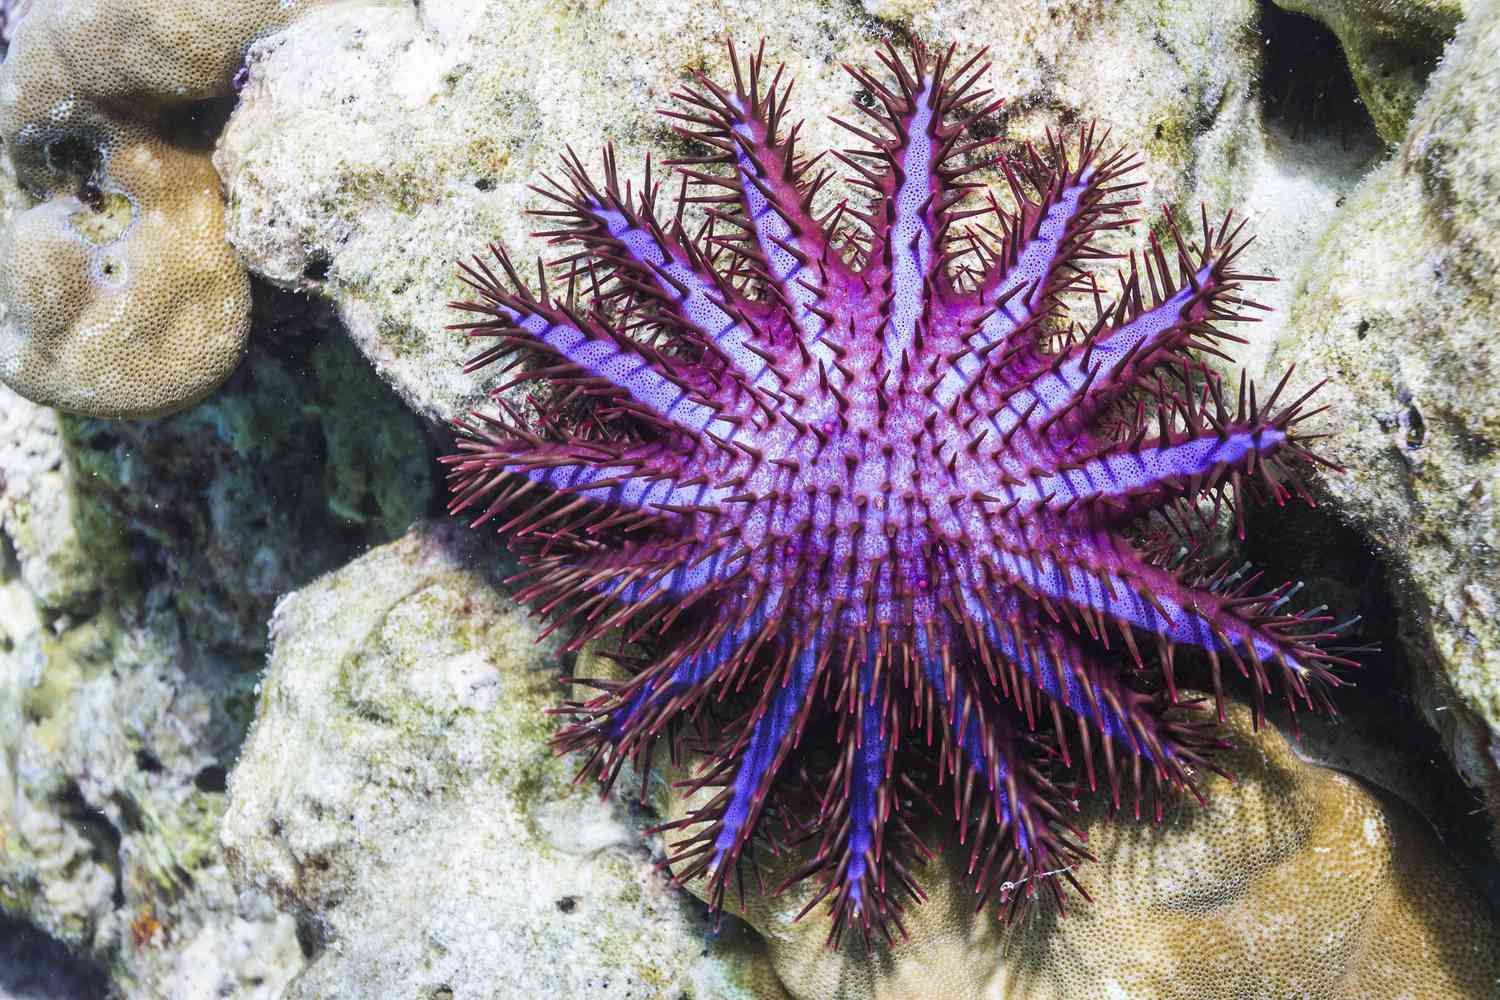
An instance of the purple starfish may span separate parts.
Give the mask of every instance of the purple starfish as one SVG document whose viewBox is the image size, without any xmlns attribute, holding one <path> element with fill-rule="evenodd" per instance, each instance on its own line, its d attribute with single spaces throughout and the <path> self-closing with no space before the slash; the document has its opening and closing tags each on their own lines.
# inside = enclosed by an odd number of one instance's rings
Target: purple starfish
<svg viewBox="0 0 1500 1000">
<path fill-rule="evenodd" d="M 552 390 L 525 421 L 493 392 L 502 412 L 459 422 L 459 452 L 449 458 L 454 510 L 476 512 L 475 526 L 497 517 L 529 554 L 524 598 L 556 624 L 574 624 L 573 646 L 612 631 L 653 651 L 626 682 L 591 681 L 603 694 L 565 709 L 576 717 L 556 743 L 592 751 L 587 768 L 611 783 L 626 759 L 645 769 L 660 737 L 689 738 L 708 762 L 684 787 L 713 794 L 683 821 L 669 860 L 679 881 L 706 875 L 714 908 L 754 845 L 809 840 L 811 860 L 787 881 L 817 878 L 833 913 L 833 942 L 850 922 L 891 935 L 905 897 L 922 898 L 907 865 L 922 846 L 912 826 L 938 784 L 947 783 L 978 896 L 1016 904 L 1087 856 L 1062 814 L 1072 793 L 1050 777 L 1080 759 L 1091 788 L 1100 758 L 1116 806 L 1123 773 L 1161 809 L 1161 793 L 1189 788 L 1215 742 L 1212 723 L 1176 709 L 1175 647 L 1203 649 L 1216 692 L 1225 662 L 1251 681 L 1258 705 L 1276 680 L 1288 700 L 1323 706 L 1337 658 L 1315 646 L 1323 620 L 1282 610 L 1288 587 L 1266 592 L 1181 554 L 1253 479 L 1279 501 L 1297 489 L 1291 469 L 1315 459 L 1295 432 L 1307 397 L 1282 407 L 1241 385 L 1233 402 L 1196 353 L 1227 337 L 1214 324 L 1243 318 L 1240 229 L 1227 218 L 1190 247 L 1168 215 L 1169 242 L 1129 256 L 1110 304 L 1084 263 L 1112 258 L 1094 246 L 1097 233 L 1127 226 L 1133 160 L 1088 129 L 1000 163 L 1015 202 L 1007 211 L 964 178 L 988 163 L 970 127 L 1000 107 L 979 85 L 982 52 L 961 65 L 918 48 L 880 53 L 890 79 L 848 69 L 868 97 L 873 130 L 839 122 L 868 145 L 834 154 L 871 197 L 863 211 L 842 201 L 814 212 L 830 173 L 797 152 L 798 126 L 784 123 L 790 84 L 731 51 L 733 90 L 702 80 L 669 115 L 695 155 L 676 161 L 681 193 L 664 221 L 649 166 L 638 196 L 621 184 L 609 149 L 601 188 L 569 152 L 564 182 L 550 181 L 555 240 L 577 249 L 557 262 L 567 292 L 531 294 L 499 249 L 500 278 L 481 260 L 464 269 L 479 301 L 454 304 L 481 317 L 458 326 L 495 343 L 467 367 L 541 357 L 507 384 L 540 379 Z M 1093 320 L 1070 323 L 1066 300 L 1092 305 Z"/>
</svg>

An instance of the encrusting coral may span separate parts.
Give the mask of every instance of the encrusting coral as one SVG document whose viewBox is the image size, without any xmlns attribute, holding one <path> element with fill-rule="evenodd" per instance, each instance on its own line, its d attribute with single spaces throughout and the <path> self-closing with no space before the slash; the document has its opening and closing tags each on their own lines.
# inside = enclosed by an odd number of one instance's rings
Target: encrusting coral
<svg viewBox="0 0 1500 1000">
<path fill-rule="evenodd" d="M 17 22 L 4 24 L 13 37 L 0 73 L 0 132 L 22 188 L 39 203 L 14 215 L 0 238 L 0 379 L 31 400 L 86 415 L 118 418 L 156 416 L 187 407 L 215 389 L 240 362 L 249 328 L 250 290 L 246 272 L 225 240 L 223 199 L 205 139 L 193 119 L 207 115 L 212 101 L 233 95 L 233 79 L 248 43 L 324 0 L 261 0 L 226 5 L 195 0 L 94 0 L 79 3 L 34 0 Z"/>
<path fill-rule="evenodd" d="M 1109 299 L 1090 265 L 1106 258 L 1098 234 L 1130 225 L 1134 161 L 1090 127 L 1000 160 L 1015 206 L 1004 210 L 968 179 L 994 142 L 970 131 L 1001 106 L 983 86 L 982 56 L 882 51 L 886 77 L 851 68 L 873 125 L 845 127 L 867 145 L 835 154 L 869 195 L 868 207 L 817 198 L 832 175 L 798 149 L 783 73 L 731 52 L 732 87 L 701 77 L 670 113 L 689 149 L 674 210 L 661 214 L 649 164 L 638 192 L 621 182 L 610 150 L 599 186 L 570 152 L 564 181 L 545 189 L 563 256 L 556 293 L 529 291 L 503 252 L 466 270 L 479 300 L 455 305 L 479 317 L 459 326 L 494 342 L 469 368 L 541 358 L 492 393 L 501 412 L 460 421 L 451 510 L 498 523 L 528 551 L 526 599 L 581 643 L 621 625 L 630 642 L 650 633 L 658 646 L 625 683 L 604 680 L 557 745 L 590 751 L 586 766 L 611 783 L 626 759 L 647 767 L 659 737 L 706 746 L 709 760 L 687 783 L 714 794 L 669 828 L 690 830 L 670 855 L 678 879 L 708 875 L 713 907 L 760 862 L 759 849 L 812 839 L 819 848 L 776 889 L 812 879 L 830 908 L 832 942 L 848 924 L 891 939 L 921 892 L 910 871 L 930 851 L 916 827 L 945 811 L 957 825 L 976 894 L 1009 910 L 1044 887 L 1057 894 L 1087 853 L 1063 813 L 1073 805 L 1067 768 L 1121 804 L 1124 784 L 1160 812 L 1171 793 L 1193 788 L 1218 744 L 1176 691 L 1175 650 L 1204 649 L 1221 706 L 1223 669 L 1249 677 L 1259 712 L 1268 691 L 1317 709 L 1336 680 L 1327 619 L 1287 608 L 1291 592 L 1196 557 L 1205 526 L 1258 489 L 1284 503 L 1314 456 L 1304 444 L 1305 399 L 1226 387 L 1199 355 L 1232 337 L 1219 326 L 1260 307 L 1246 296 L 1240 227 L 1202 217 L 1199 242 L 1189 243 L 1170 214 L 1142 257 L 1130 256 Z M 559 391 L 525 421 L 503 397 L 507 386 L 542 379 Z"/>
<path fill-rule="evenodd" d="M 1296 996 L 1316 1000 L 1402 997 L 1453 1000 L 1491 995 L 1500 979 L 1500 930 L 1493 912 L 1478 899 L 1425 823 L 1403 804 L 1375 793 L 1357 779 L 1301 760 L 1275 725 L 1254 728 L 1249 708 L 1229 704 L 1226 733 L 1236 747 L 1222 760 L 1237 780 L 1208 776 L 1204 783 L 1207 806 L 1172 809 L 1161 826 L 1116 822 L 1101 801 L 1088 803 L 1080 824 L 1099 863 L 1081 866 L 1075 875 L 1096 901 L 1059 917 L 1050 899 L 1008 929 L 974 909 L 960 866 L 942 855 L 914 872 L 929 901 L 907 916 L 912 945 L 869 953 L 857 942 L 838 952 L 825 947 L 823 930 L 793 919 L 812 892 L 730 898 L 725 907 L 743 916 L 765 939 L 770 960 L 788 991 L 796 998 L 997 1000 L 1012 997 L 1040 1000 L 1102 996 L 1126 1000 L 1196 1000 Z M 658 783 L 658 799 L 669 818 L 688 817 L 697 803 Z M 802 861 L 798 855 L 771 860 L 763 876 L 773 881 Z M 708 899 L 708 888 L 700 880 L 687 883 L 689 890 Z"/>
</svg>

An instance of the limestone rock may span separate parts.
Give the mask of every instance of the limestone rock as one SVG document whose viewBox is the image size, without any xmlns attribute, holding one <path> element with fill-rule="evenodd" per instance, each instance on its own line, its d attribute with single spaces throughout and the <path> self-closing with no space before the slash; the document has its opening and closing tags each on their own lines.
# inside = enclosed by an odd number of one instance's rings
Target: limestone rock
<svg viewBox="0 0 1500 1000">
<path fill-rule="evenodd" d="M 452 524 L 422 527 L 282 600 L 272 621 L 273 652 L 262 686 L 258 718 L 231 779 L 232 803 L 221 834 L 229 860 L 243 882 L 267 892 L 296 917 L 317 947 L 312 963 L 287 991 L 288 998 L 400 996 L 769 997 L 740 969 L 757 945 L 742 932 L 714 939 L 701 915 L 654 870 L 640 840 L 641 818 L 571 782 L 575 762 L 557 759 L 544 744 L 556 725 L 545 713 L 558 694 L 559 646 L 492 585 L 503 565 L 469 533 Z"/>
</svg>

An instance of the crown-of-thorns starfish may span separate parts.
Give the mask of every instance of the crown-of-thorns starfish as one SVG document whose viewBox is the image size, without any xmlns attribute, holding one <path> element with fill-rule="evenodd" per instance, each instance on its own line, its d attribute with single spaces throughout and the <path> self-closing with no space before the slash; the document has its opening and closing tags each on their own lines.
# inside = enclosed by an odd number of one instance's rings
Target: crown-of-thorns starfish
<svg viewBox="0 0 1500 1000">
<path fill-rule="evenodd" d="M 891 936 L 903 905 L 922 897 L 910 871 L 924 809 L 955 816 L 979 901 L 1026 899 L 1088 856 L 1062 814 L 1073 801 L 1060 773 L 1079 761 L 1091 789 L 1101 768 L 1117 806 L 1123 776 L 1161 808 L 1161 793 L 1188 788 L 1214 746 L 1213 723 L 1177 708 L 1174 649 L 1201 648 L 1216 692 L 1225 665 L 1249 679 L 1258 705 L 1276 682 L 1288 701 L 1323 707 L 1337 657 L 1318 647 L 1327 619 L 1283 610 L 1289 588 L 1252 592 L 1252 581 L 1182 555 L 1251 485 L 1281 501 L 1297 491 L 1295 468 L 1316 460 L 1297 431 L 1307 397 L 1279 407 L 1282 385 L 1264 403 L 1241 381 L 1236 399 L 1197 355 L 1230 338 L 1217 324 L 1245 319 L 1239 227 L 1204 220 L 1195 246 L 1167 215 L 1164 238 L 1118 265 L 1118 292 L 1107 303 L 1089 263 L 1117 257 L 1095 248 L 1097 234 L 1129 225 L 1132 159 L 1089 128 L 999 161 L 1014 206 L 977 198 L 971 172 L 990 163 L 970 127 L 1000 107 L 979 85 L 982 53 L 961 64 L 917 46 L 880 52 L 887 79 L 853 67 L 870 127 L 839 122 L 866 145 L 833 154 L 870 197 L 863 209 L 819 197 L 832 173 L 801 155 L 786 116 L 789 82 L 731 51 L 732 90 L 700 77 L 668 114 L 693 155 L 674 161 L 681 192 L 665 218 L 649 163 L 639 192 L 621 184 L 611 149 L 598 185 L 571 152 L 547 189 L 565 294 L 531 293 L 502 251 L 463 270 L 478 299 L 454 305 L 479 317 L 456 326 L 493 342 L 467 369 L 540 358 L 492 393 L 500 412 L 463 419 L 449 464 L 453 511 L 500 520 L 529 560 L 522 597 L 581 643 L 612 631 L 650 651 L 626 682 L 588 681 L 604 693 L 565 709 L 575 717 L 556 745 L 591 751 L 586 770 L 612 782 L 626 759 L 645 769 L 658 739 L 687 740 L 707 758 L 684 788 L 708 798 L 682 822 L 668 859 L 678 880 L 706 877 L 712 906 L 757 850 L 803 840 L 811 860 L 784 884 L 813 878 L 831 909 L 833 943 L 850 923 Z M 500 393 L 525 379 L 551 386 L 525 421 Z M 928 796 L 946 783 L 951 808 Z"/>
</svg>

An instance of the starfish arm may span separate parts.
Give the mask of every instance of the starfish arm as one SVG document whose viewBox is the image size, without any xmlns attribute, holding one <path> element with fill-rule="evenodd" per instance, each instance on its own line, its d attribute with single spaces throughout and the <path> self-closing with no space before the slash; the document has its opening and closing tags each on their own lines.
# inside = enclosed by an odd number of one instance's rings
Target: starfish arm
<svg viewBox="0 0 1500 1000">
<path fill-rule="evenodd" d="M 570 228 L 553 231 L 554 241 L 582 243 L 586 249 L 583 256 L 608 261 L 621 285 L 656 308 L 653 318 L 673 325 L 683 334 L 718 353 L 751 388 L 773 388 L 780 379 L 764 353 L 752 344 L 756 325 L 743 314 L 746 304 L 716 269 L 695 252 L 677 225 L 675 234 L 666 232 L 654 217 L 651 205 L 655 192 L 648 175 L 639 205 L 631 206 L 629 192 L 620 190 L 612 148 L 604 151 L 606 181 L 603 191 L 593 184 L 576 156 L 563 160 L 572 187 L 552 182 L 555 190 L 537 189 L 563 207 L 538 214 L 567 217 Z"/>
<path fill-rule="evenodd" d="M 900 920 L 901 894 L 920 901 L 925 898 L 902 861 L 910 848 L 926 852 L 901 816 L 902 804 L 890 783 L 899 734 L 885 677 L 877 677 L 876 653 L 872 651 L 862 665 L 852 702 L 841 710 L 839 761 L 829 772 L 817 817 L 811 829 L 818 832 L 816 851 L 807 863 L 789 875 L 783 886 L 818 875 L 824 884 L 798 915 L 806 915 L 828 898 L 831 918 L 829 945 L 836 946 L 848 925 L 856 923 L 867 940 L 873 927 L 889 942 L 893 940 L 892 928 L 905 935 Z"/>
<path fill-rule="evenodd" d="M 1173 721 L 1163 717 L 1164 700 L 1134 690 L 1124 682 L 1120 669 L 1107 665 L 1075 638 L 1039 619 L 1037 612 L 1013 592 L 994 599 L 1006 616 L 988 632 L 998 649 L 1020 673 L 1012 682 L 1016 699 L 1033 719 L 1038 711 L 1030 693 L 1037 689 L 1051 704 L 1073 715 L 1090 790 L 1097 787 L 1094 740 L 1097 736 L 1115 808 L 1120 802 L 1120 768 L 1115 749 L 1122 748 L 1146 766 L 1157 788 L 1194 790 L 1193 772 L 1209 765 L 1203 753 L 1214 744 L 1202 726 L 1192 721 Z M 1052 722 L 1065 764 L 1071 764 L 1071 752 L 1062 715 L 1054 709 Z M 1135 813 L 1139 818 L 1143 783 L 1139 765 L 1134 771 L 1136 792 Z M 1155 795 L 1154 805 L 1160 820 L 1163 797 Z"/>
<path fill-rule="evenodd" d="M 1203 244 L 1197 248 L 1187 247 L 1169 214 L 1178 265 L 1175 277 L 1156 236 L 1150 236 L 1150 251 L 1143 256 L 1147 293 L 1142 292 L 1142 272 L 1132 254 L 1129 274 L 1121 279 L 1122 293 L 1114 307 L 1103 310 L 1096 325 L 1072 347 L 1055 357 L 1050 365 L 1008 393 L 1000 425 L 1006 431 L 1020 415 L 1030 413 L 1029 426 L 1048 427 L 1075 409 L 1084 420 L 1093 416 L 1101 402 L 1140 382 L 1151 369 L 1178 356 L 1189 345 L 1212 351 L 1219 340 L 1242 341 L 1214 325 L 1223 321 L 1253 322 L 1255 317 L 1236 312 L 1237 306 L 1259 307 L 1241 296 L 1245 282 L 1265 279 L 1233 270 L 1233 263 L 1248 241 L 1237 242 L 1239 228 L 1229 229 L 1229 219 L 1216 229 L 1206 224 Z"/>
<path fill-rule="evenodd" d="M 1029 511 L 1041 507 L 1069 508 L 1072 504 L 1109 498 L 1130 499 L 1133 503 L 1121 506 L 1135 516 L 1182 495 L 1196 495 L 1218 488 L 1234 474 L 1250 471 L 1287 451 L 1295 461 L 1306 454 L 1287 428 L 1288 421 L 1275 417 L 1251 423 L 1232 424 L 1195 435 L 1174 435 L 1146 442 L 1111 446 L 1090 457 L 1050 470 L 1034 469 L 1020 478 L 1020 485 L 1001 487 L 1005 503 L 1019 499 L 1018 508 Z"/>
<path fill-rule="evenodd" d="M 983 72 L 982 51 L 955 69 L 952 47 L 929 62 L 919 48 L 909 63 L 889 45 L 879 56 L 894 82 L 889 86 L 862 68 L 845 67 L 873 100 L 861 109 L 883 134 L 876 134 L 834 117 L 835 122 L 866 142 L 868 147 L 833 154 L 853 170 L 850 182 L 871 192 L 875 200 L 869 213 L 852 213 L 868 230 L 861 276 L 878 296 L 882 330 L 882 360 L 886 373 L 904 373 L 919 353 L 937 296 L 948 287 L 945 252 L 957 206 L 974 186 L 961 180 L 973 167 L 959 162 L 986 141 L 959 148 L 956 143 L 971 123 L 999 107 L 1000 101 L 984 102 L 991 92 L 974 89 Z"/>
<path fill-rule="evenodd" d="M 883 349 L 886 370 L 897 370 L 916 342 L 918 322 L 926 322 L 929 300 L 927 284 L 934 257 L 932 201 L 936 194 L 934 126 L 939 122 L 932 81 L 921 80 L 910 98 L 910 110 L 900 122 L 903 146 L 894 156 L 897 165 L 895 190 L 889 201 L 889 232 L 886 245 L 888 257 L 888 314 Z"/>
<path fill-rule="evenodd" d="M 553 533 L 563 528 L 573 533 L 608 516 L 608 510 L 635 510 L 683 515 L 701 512 L 716 513 L 730 491 L 701 479 L 684 481 L 667 460 L 664 467 L 657 465 L 664 457 L 657 448 L 625 449 L 605 443 L 533 443 L 481 424 L 464 423 L 455 454 L 444 459 L 450 478 L 449 514 L 458 514 L 489 501 L 471 521 L 471 527 L 485 523 L 532 492 L 527 484 L 547 487 L 546 492 L 530 497 L 527 505 L 501 529 L 522 536 L 545 527 Z"/>
<path fill-rule="evenodd" d="M 1185 585 L 1169 572 L 1147 564 L 1128 548 L 1120 547 L 1106 560 L 1073 561 L 1051 553 L 1020 559 L 1007 552 L 1000 563 L 1024 589 L 1039 597 L 1055 600 L 1089 620 L 1113 622 L 1120 631 L 1132 628 L 1157 636 L 1165 646 L 1164 666 L 1171 700 L 1177 701 L 1170 647 L 1184 645 L 1202 648 L 1210 658 L 1216 695 L 1222 707 L 1221 656 L 1228 656 L 1243 676 L 1252 678 L 1258 704 L 1271 688 L 1269 666 L 1279 666 L 1285 698 L 1290 706 L 1299 700 L 1314 708 L 1313 696 L 1341 683 L 1329 667 L 1342 661 L 1315 646 L 1325 635 L 1306 632 L 1307 618 L 1295 615 L 1278 616 L 1271 613 L 1280 605 L 1279 592 L 1243 599 Z"/>
<path fill-rule="evenodd" d="M 698 599 L 717 585 L 739 575 L 749 566 L 751 555 L 741 550 L 730 552 L 723 549 L 705 551 L 704 547 L 694 547 L 666 567 L 647 575 L 619 574 L 600 586 L 601 591 L 607 591 L 612 599 L 625 606 L 634 606 L 668 598 L 677 598 L 683 603 Z"/>
<path fill-rule="evenodd" d="M 720 411 L 667 371 L 665 358 L 648 356 L 647 350 L 599 323 L 574 315 L 546 298 L 538 299 L 526 290 L 503 251 L 496 247 L 493 252 L 510 280 L 510 288 L 482 261 L 476 258 L 472 265 L 463 265 L 464 279 L 482 296 L 479 302 L 453 303 L 454 307 L 483 315 L 489 318 L 456 325 L 476 337 L 495 338 L 496 344 L 471 360 L 465 370 L 473 371 L 491 364 L 515 349 L 533 349 L 561 365 L 524 373 L 492 392 L 493 396 L 519 381 L 542 377 L 557 385 L 583 380 L 587 391 L 615 397 L 626 396 L 632 401 L 631 411 L 657 424 L 697 435 L 707 434 L 728 441 L 737 433 L 736 424 L 720 415 Z"/>
<path fill-rule="evenodd" d="M 711 629 L 694 651 L 677 661 L 659 660 L 624 684 L 587 682 L 606 689 L 605 693 L 585 702 L 569 702 L 563 709 L 581 718 L 563 730 L 552 742 L 559 751 L 593 750 L 582 771 L 596 774 L 608 789 L 625 761 L 632 758 L 642 765 L 663 728 L 722 687 L 753 649 L 778 598 L 770 594 L 749 614 Z"/>
<path fill-rule="evenodd" d="M 720 790 L 708 803 L 693 810 L 683 819 L 662 829 L 699 828 L 692 836 L 671 846 L 675 881 L 682 882 L 702 875 L 707 877 L 711 907 L 721 910 L 725 889 L 756 832 L 771 795 L 771 790 L 783 762 L 801 734 L 813 704 L 814 681 L 827 661 L 818 642 L 809 642 L 768 679 L 769 690 L 733 748 L 703 775 L 682 784 L 688 792 L 721 785 Z"/>
<path fill-rule="evenodd" d="M 674 96 L 689 106 L 685 112 L 663 111 L 681 123 L 675 129 L 685 138 L 718 151 L 714 155 L 673 162 L 693 184 L 720 192 L 700 199 L 723 207 L 708 209 L 714 220 L 737 226 L 753 236 L 753 251 L 742 238 L 720 243 L 746 258 L 785 312 L 812 357 L 831 368 L 838 355 L 823 341 L 832 313 L 824 302 L 831 286 L 847 290 L 853 277 L 813 212 L 813 198 L 830 176 L 826 171 L 808 179 L 816 161 L 804 161 L 795 149 L 800 124 L 782 132 L 791 84 L 781 85 L 782 66 L 767 81 L 760 52 L 752 57 L 745 73 L 733 44 L 728 49 L 736 78 L 732 94 L 700 75 L 700 89 L 688 88 Z M 738 184 L 696 168 L 712 163 L 734 168 Z"/>
<path fill-rule="evenodd" d="M 1018 209 L 1014 217 L 1002 215 L 1006 230 L 1001 249 L 980 283 L 969 323 L 973 329 L 932 392 L 935 403 L 946 408 L 972 389 L 985 369 L 1002 363 L 1015 349 L 1030 350 L 1034 346 L 1033 330 L 1054 308 L 1059 295 L 1076 286 L 1079 273 L 1076 262 L 1101 256 L 1089 246 L 1093 234 L 1125 223 L 1116 217 L 1135 202 L 1110 198 L 1137 185 L 1116 183 L 1136 165 L 1120 151 L 1103 158 L 1092 128 L 1082 132 L 1075 165 L 1070 167 L 1066 150 L 1054 139 L 1051 152 L 1061 163 L 1056 172 L 1043 171 L 1037 163 L 1028 173 L 1040 194 L 1035 202 L 1026 196 L 1015 168 L 1005 164 Z M 1012 418 L 1025 412 L 1032 399 L 1014 399 Z"/>
<path fill-rule="evenodd" d="M 1041 877 L 1066 869 L 1071 862 L 1087 855 L 1063 834 L 1073 832 L 1062 822 L 1059 807 L 1063 795 L 1027 764 L 1022 733 L 1015 727 L 1005 706 L 993 698 L 982 697 L 965 667 L 957 661 L 948 642 L 937 640 L 929 628 L 919 628 L 914 634 L 914 648 L 926 688 L 933 693 L 945 732 L 944 773 L 952 780 L 961 841 L 968 844 L 973 824 L 969 874 L 976 877 L 978 893 L 986 897 L 998 888 L 1004 893 L 1021 886 L 1029 898 Z M 977 786 L 981 794 L 980 804 L 974 805 L 971 797 Z"/>
<path fill-rule="evenodd" d="M 883 712 L 870 677 L 871 667 L 867 664 L 862 677 L 858 728 L 859 738 L 850 749 L 850 791 L 848 803 L 850 830 L 844 849 L 847 859 L 842 880 L 849 910 L 854 916 L 867 918 L 871 910 L 878 912 L 884 909 L 883 892 L 879 887 L 877 876 L 881 843 L 889 814 L 887 794 L 881 793 L 886 780 L 891 744 L 884 732 Z M 867 700 L 864 693 L 865 688 L 870 688 L 872 697 Z"/>
<path fill-rule="evenodd" d="M 632 544 L 579 559 L 576 553 L 529 556 L 524 570 L 506 581 L 511 584 L 525 584 L 516 593 L 516 600 L 528 603 L 550 619 L 542 634 L 547 635 L 571 622 L 574 631 L 565 648 L 573 650 L 620 627 L 622 642 L 640 642 L 649 630 L 661 631 L 671 626 L 683 613 L 727 588 L 750 567 L 751 553 L 685 539 L 670 543 Z M 739 603 L 740 608 L 758 608 L 760 593 L 753 599 Z"/>
</svg>

